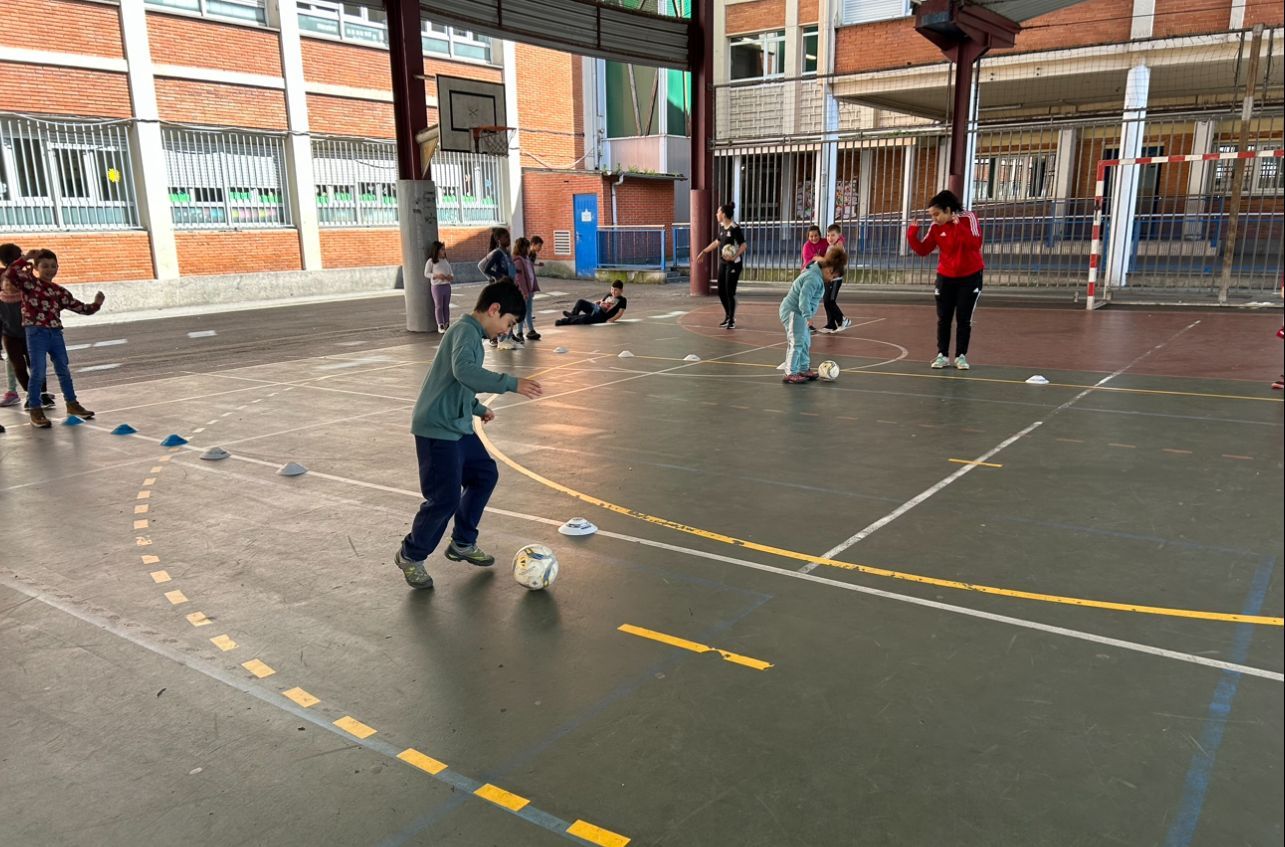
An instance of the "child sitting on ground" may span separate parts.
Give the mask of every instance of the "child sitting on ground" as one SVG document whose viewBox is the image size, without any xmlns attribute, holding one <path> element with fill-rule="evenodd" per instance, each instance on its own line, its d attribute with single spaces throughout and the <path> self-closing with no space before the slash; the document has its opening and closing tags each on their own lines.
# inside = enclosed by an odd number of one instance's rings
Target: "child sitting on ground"
<svg viewBox="0 0 1285 847">
<path fill-rule="evenodd" d="M 578 300 L 571 310 L 563 312 L 564 317 L 554 322 L 557 326 L 608 323 L 616 321 L 623 315 L 627 305 L 627 300 L 623 295 L 624 281 L 618 280 L 613 282 L 610 290 L 603 298 L 596 302 L 592 302 L 582 299 Z"/>
</svg>

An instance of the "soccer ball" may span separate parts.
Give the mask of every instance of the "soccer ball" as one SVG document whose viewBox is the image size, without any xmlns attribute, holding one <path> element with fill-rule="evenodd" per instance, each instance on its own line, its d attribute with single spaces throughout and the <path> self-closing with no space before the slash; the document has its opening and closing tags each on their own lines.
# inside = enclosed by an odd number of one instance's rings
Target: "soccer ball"
<svg viewBox="0 0 1285 847">
<path fill-rule="evenodd" d="M 553 551 L 544 545 L 532 544 L 523 547 L 516 552 L 513 563 L 513 574 L 515 581 L 529 590 L 542 590 L 553 584 L 557 577 L 559 568 L 558 561 Z"/>
<path fill-rule="evenodd" d="M 722 259 L 729 262 L 735 259 L 738 248 L 735 244 L 727 244 L 722 247 L 721 252 Z"/>
<path fill-rule="evenodd" d="M 838 365 L 834 361 L 828 360 L 821 363 L 818 368 L 819 377 L 827 381 L 833 381 L 837 379 L 841 371 Z"/>
</svg>

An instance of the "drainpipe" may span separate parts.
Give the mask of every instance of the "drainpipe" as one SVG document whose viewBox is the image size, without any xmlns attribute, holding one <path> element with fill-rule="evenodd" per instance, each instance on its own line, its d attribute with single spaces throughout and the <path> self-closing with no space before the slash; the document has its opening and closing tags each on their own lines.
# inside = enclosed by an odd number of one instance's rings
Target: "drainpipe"
<svg viewBox="0 0 1285 847">
<path fill-rule="evenodd" d="M 626 174 L 622 172 L 619 177 L 611 186 L 611 212 L 612 226 L 618 226 L 617 207 L 617 187 L 623 184 L 625 180 Z"/>
</svg>

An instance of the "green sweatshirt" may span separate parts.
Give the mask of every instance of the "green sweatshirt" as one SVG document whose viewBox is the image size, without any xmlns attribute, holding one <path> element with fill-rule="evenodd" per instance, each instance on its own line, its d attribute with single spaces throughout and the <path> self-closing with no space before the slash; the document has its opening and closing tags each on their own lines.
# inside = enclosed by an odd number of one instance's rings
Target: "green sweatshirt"
<svg viewBox="0 0 1285 847">
<path fill-rule="evenodd" d="M 484 333 L 480 323 L 470 314 L 461 318 L 447 330 L 426 376 L 412 414 L 411 430 L 414 435 L 428 438 L 455 441 L 473 432 L 473 417 L 485 414 L 488 409 L 475 399 L 477 393 L 501 393 L 517 391 L 518 379 L 511 375 L 492 372 L 483 367 L 484 355 L 483 349 Z"/>
</svg>

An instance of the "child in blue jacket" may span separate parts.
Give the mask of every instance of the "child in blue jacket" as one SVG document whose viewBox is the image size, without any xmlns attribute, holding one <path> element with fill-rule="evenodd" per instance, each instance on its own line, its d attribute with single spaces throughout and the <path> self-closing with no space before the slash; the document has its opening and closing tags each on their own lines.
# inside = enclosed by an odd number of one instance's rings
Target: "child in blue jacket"
<svg viewBox="0 0 1285 847">
<path fill-rule="evenodd" d="M 785 328 L 787 339 L 786 375 L 782 381 L 788 384 L 798 384 L 816 380 L 819 374 L 810 368 L 810 356 L 811 336 L 808 330 L 808 320 L 820 304 L 826 285 L 835 279 L 842 279 L 848 257 L 842 247 L 835 245 L 828 250 L 823 258 L 804 269 L 794 282 L 779 308 L 779 317 Z"/>
</svg>

